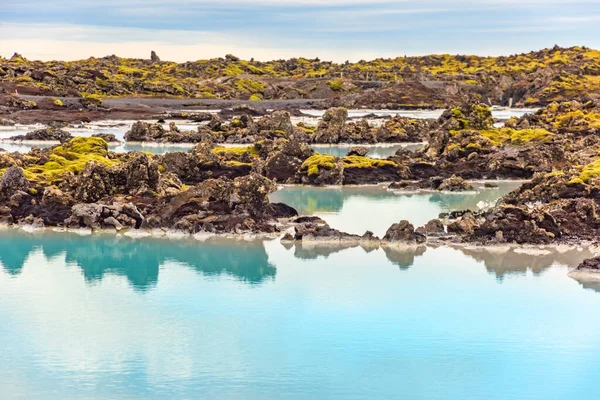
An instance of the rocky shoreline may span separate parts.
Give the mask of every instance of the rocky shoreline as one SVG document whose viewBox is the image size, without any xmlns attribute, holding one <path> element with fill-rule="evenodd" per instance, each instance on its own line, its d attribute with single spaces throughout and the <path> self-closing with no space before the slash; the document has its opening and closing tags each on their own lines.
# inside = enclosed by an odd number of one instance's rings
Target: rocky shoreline
<svg viewBox="0 0 600 400">
<path fill-rule="evenodd" d="M 116 141 L 114 135 L 95 135 L 89 138 L 75 137 L 55 126 L 12 139 L 27 141 L 56 141 L 61 144 L 45 149 L 36 148 L 26 154 L 0 152 L 0 223 L 69 229 L 170 230 L 191 234 L 269 234 L 283 236 L 283 242 L 360 243 L 370 246 L 444 244 L 519 245 L 596 244 L 600 229 L 597 209 L 600 204 L 600 137 L 600 104 L 593 102 L 552 103 L 534 114 L 510 119 L 503 128 L 496 128 L 489 108 L 479 103 L 466 103 L 447 110 L 435 121 L 416 121 L 401 117 L 388 118 L 380 127 L 371 127 L 365 120 L 349 121 L 345 108 L 330 108 L 316 127 L 292 124 L 290 112 L 280 110 L 256 116 L 247 107 L 241 115 L 233 113 L 226 124 L 212 113 L 197 131 L 182 131 L 172 122 L 167 130 L 159 123 L 136 122 L 124 137 L 127 142 L 164 143 L 181 143 L 192 138 L 195 143 L 191 150 L 155 155 L 140 152 L 116 153 L 109 151 L 107 141 Z M 381 239 L 368 232 L 361 236 L 340 232 L 316 217 L 298 216 L 296 211 L 287 205 L 270 203 L 268 196 L 281 184 L 328 185 L 367 185 L 388 183 L 391 190 L 469 191 L 473 189 L 467 179 L 524 179 L 528 181 L 501 199 L 491 209 L 477 212 L 457 210 L 416 228 L 407 221 L 397 221 Z M 412 152 L 402 148 L 386 159 L 369 158 L 367 148 L 355 146 L 343 157 L 317 153 L 310 146 L 316 143 L 383 143 L 404 141 L 427 140 L 426 148 Z"/>
</svg>

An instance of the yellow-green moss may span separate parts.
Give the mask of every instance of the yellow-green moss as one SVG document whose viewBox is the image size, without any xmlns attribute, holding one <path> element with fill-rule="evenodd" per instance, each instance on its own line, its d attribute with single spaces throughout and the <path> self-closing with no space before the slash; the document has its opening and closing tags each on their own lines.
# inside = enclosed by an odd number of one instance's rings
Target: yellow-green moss
<svg viewBox="0 0 600 400">
<path fill-rule="evenodd" d="M 261 99 L 258 95 L 254 94 L 250 96 L 249 100 L 252 101 L 260 101 Z"/>
<path fill-rule="evenodd" d="M 600 114 L 595 113 L 591 112 L 585 113 L 581 110 L 578 110 L 570 112 L 557 116 L 555 122 L 552 124 L 557 128 L 569 127 L 574 124 L 577 125 L 584 125 L 590 128 L 600 128 Z"/>
<path fill-rule="evenodd" d="M 309 135 L 313 135 L 316 128 L 316 126 L 300 124 L 299 123 L 296 127 Z"/>
<path fill-rule="evenodd" d="M 579 179 L 584 183 L 588 183 L 592 178 L 599 177 L 600 175 L 600 159 L 597 160 L 585 166 L 578 177 L 573 179 Z"/>
<path fill-rule="evenodd" d="M 462 151 L 464 150 L 461 146 L 456 143 L 451 143 L 453 144 L 449 144 L 446 148 L 446 151 L 449 152 L 455 150 Z"/>
<path fill-rule="evenodd" d="M 230 123 L 230 126 L 234 128 L 241 128 L 243 124 L 242 124 L 241 120 L 237 119 L 233 119 Z"/>
<path fill-rule="evenodd" d="M 342 91 L 344 82 L 340 79 L 335 79 L 337 80 L 331 80 L 326 82 L 327 85 L 334 91 Z"/>
<path fill-rule="evenodd" d="M 235 87 L 239 90 L 251 94 L 257 94 L 262 93 L 265 89 L 264 84 L 258 81 L 253 80 L 249 79 L 238 79 L 235 84 Z"/>
<path fill-rule="evenodd" d="M 216 155 L 230 154 L 241 155 L 246 153 L 254 156 L 258 156 L 258 152 L 254 146 L 247 147 L 217 147 L 212 149 L 212 153 Z"/>
<path fill-rule="evenodd" d="M 335 157 L 331 155 L 325 154 L 316 153 L 304 161 L 301 167 L 302 170 L 307 170 L 307 174 L 310 176 L 314 175 L 318 175 L 321 168 L 328 170 L 332 170 L 335 166 Z"/>
<path fill-rule="evenodd" d="M 553 135 L 548 131 L 544 129 L 524 129 L 522 130 L 516 130 L 511 133 L 511 144 L 519 144 L 533 142 L 544 142 L 549 140 Z"/>
<path fill-rule="evenodd" d="M 70 141 L 53 149 L 47 162 L 42 165 L 31 165 L 25 169 L 25 175 L 29 180 L 46 184 L 50 184 L 56 181 L 60 175 L 66 172 L 79 173 L 84 169 L 86 164 L 91 161 L 95 161 L 110 166 L 118 162 L 107 158 L 108 150 L 108 145 L 103 139 L 94 137 L 76 137 Z"/>
<path fill-rule="evenodd" d="M 252 163 L 242 162 L 231 160 L 232 161 L 228 161 L 224 162 L 224 165 L 228 167 L 239 167 L 246 166 L 251 167 L 252 165 Z"/>
<path fill-rule="evenodd" d="M 377 159 L 367 157 L 359 156 L 347 156 L 343 158 L 344 166 L 347 168 L 374 168 L 388 166 L 398 166 L 395 162 L 387 160 Z"/>
<path fill-rule="evenodd" d="M 551 139 L 553 135 L 548 131 L 544 129 L 529 129 L 517 130 L 510 128 L 503 128 L 499 129 L 483 130 L 479 131 L 481 135 L 489 140 L 493 145 L 498 146 L 506 144 L 518 145 L 533 142 L 545 142 Z"/>
<path fill-rule="evenodd" d="M 62 107 L 64 107 L 64 103 L 59 99 L 53 98 L 51 98 L 51 100 L 55 106 Z"/>
</svg>

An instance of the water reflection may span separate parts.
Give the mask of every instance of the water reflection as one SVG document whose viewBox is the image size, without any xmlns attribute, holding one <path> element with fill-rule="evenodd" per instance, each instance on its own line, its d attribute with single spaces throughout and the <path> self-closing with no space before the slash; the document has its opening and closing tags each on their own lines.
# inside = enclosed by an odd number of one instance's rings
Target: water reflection
<svg viewBox="0 0 600 400">
<path fill-rule="evenodd" d="M 502 282 L 506 276 L 515 274 L 524 275 L 529 271 L 537 276 L 554 265 L 564 265 L 573 267 L 579 264 L 585 260 L 593 257 L 594 253 L 588 248 L 544 248 L 526 249 L 515 247 L 457 247 L 457 250 L 479 262 L 483 263 L 488 272 L 494 274 L 497 280 Z"/>
<path fill-rule="evenodd" d="M 366 254 L 380 250 L 380 246 L 376 245 L 370 245 L 367 243 L 351 242 L 335 244 L 298 242 L 293 244 L 289 243 L 282 245 L 289 250 L 293 248 L 293 254 L 295 258 L 305 260 L 328 259 L 331 255 L 340 253 L 350 249 L 361 248 Z M 404 248 L 383 246 L 382 249 L 388 261 L 397 266 L 402 270 L 408 270 L 414 263 L 416 258 L 423 255 L 427 249 L 427 246 L 410 247 Z"/>
<path fill-rule="evenodd" d="M 132 287 L 138 290 L 146 290 L 157 285 L 160 267 L 167 261 L 176 261 L 206 276 L 229 275 L 242 282 L 250 284 L 258 284 L 275 277 L 276 269 L 270 262 L 262 242 L 237 240 L 226 242 L 215 240 L 209 240 L 204 243 L 188 240 L 179 240 L 175 241 L 155 239 L 136 240 L 125 237 L 117 237 L 106 235 L 95 235 L 84 237 L 72 234 L 56 234 L 41 232 L 30 235 L 3 232 L 0 237 L 3 244 L 0 250 L 0 261 L 4 269 L 11 275 L 17 275 L 22 272 L 23 265 L 31 254 L 41 251 L 47 259 L 52 259 L 64 254 L 66 263 L 79 267 L 86 281 L 91 283 L 102 280 L 108 274 L 126 277 Z"/>
<path fill-rule="evenodd" d="M 382 247 L 387 259 L 393 264 L 399 267 L 400 270 L 405 271 L 409 269 L 415 263 L 415 259 L 425 254 L 427 247 L 425 246 L 419 246 L 415 248 L 403 249 L 392 247 Z"/>
<path fill-rule="evenodd" d="M 274 280 L 277 272 L 277 267 L 263 241 L 257 240 L 250 241 L 234 239 L 212 239 L 202 242 L 189 239 L 175 240 L 148 238 L 138 240 L 106 234 L 82 237 L 74 234 L 39 232 L 31 234 L 8 230 L 0 233 L 0 265 L 11 277 L 20 275 L 27 260 L 40 253 L 49 261 L 64 258 L 65 265 L 79 268 L 86 283 L 93 284 L 111 275 L 123 276 L 135 290 L 145 291 L 156 286 L 161 268 L 167 262 L 180 264 L 205 276 L 229 276 L 240 282 L 256 286 L 268 280 Z M 536 276 L 553 266 L 558 265 L 573 267 L 595 255 L 589 248 L 561 248 L 479 247 L 451 246 L 459 253 L 479 263 L 501 283 L 508 275 L 526 275 L 529 270 Z M 352 249 L 359 249 L 364 255 L 379 253 L 393 265 L 404 271 L 412 267 L 417 259 L 433 248 L 424 246 L 404 247 L 371 245 L 364 242 L 329 243 L 305 242 L 281 244 L 276 240 L 269 245 L 270 252 L 281 246 L 292 253 L 294 259 L 308 261 L 322 259 L 327 261 L 333 254 L 345 256 Z M 582 284 L 587 288 L 600 289 L 600 283 L 586 281 Z"/>
<path fill-rule="evenodd" d="M 571 277 L 580 284 L 583 289 L 590 290 L 597 293 L 600 293 L 600 279 L 583 279 L 579 277 Z"/>
</svg>

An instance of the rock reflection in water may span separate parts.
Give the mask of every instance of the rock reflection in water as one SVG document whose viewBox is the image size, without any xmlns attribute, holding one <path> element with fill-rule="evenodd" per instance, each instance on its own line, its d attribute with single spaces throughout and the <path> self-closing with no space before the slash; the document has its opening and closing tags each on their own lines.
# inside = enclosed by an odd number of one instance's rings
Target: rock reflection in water
<svg viewBox="0 0 600 400">
<path fill-rule="evenodd" d="M 491 273 L 495 275 L 497 280 L 501 282 L 505 276 L 513 274 L 520 274 L 524 275 L 530 270 L 534 275 L 538 275 L 547 269 L 554 265 L 563 265 L 571 267 L 575 267 L 584 260 L 593 257 L 594 253 L 588 249 L 581 249 L 571 248 L 565 249 L 548 247 L 543 249 L 530 249 L 528 252 L 522 248 L 514 247 L 457 247 L 457 250 L 479 262 L 483 262 L 487 270 Z"/>
<path fill-rule="evenodd" d="M 383 246 L 383 250 L 385 253 L 388 260 L 392 263 L 396 265 L 402 270 L 408 270 L 414 263 L 416 258 L 422 256 L 426 252 L 427 248 L 426 246 L 420 246 L 413 248 L 400 248 Z"/>
<path fill-rule="evenodd" d="M 600 276 L 597 280 L 581 279 L 577 277 L 571 277 L 579 283 L 583 289 L 585 289 L 600 293 Z"/>
<path fill-rule="evenodd" d="M 5 270 L 12 275 L 19 275 L 29 255 L 40 250 L 48 260 L 64 254 L 67 264 L 79 266 L 86 281 L 91 283 L 101 280 L 105 275 L 112 274 L 126 277 L 132 286 L 138 290 L 146 290 L 157 285 L 160 266 L 167 261 L 179 262 L 206 276 L 227 274 L 242 282 L 250 284 L 258 284 L 275 277 L 276 269 L 269 261 L 263 243 L 259 241 L 247 241 L 241 240 L 229 241 L 209 240 L 204 243 L 188 240 L 145 239 L 141 240 L 105 235 L 95 235 L 83 237 L 72 234 L 57 234 L 42 232 L 29 235 L 10 232 L 2 232 L 0 238 L 4 244 L 0 253 L 0 262 Z M 232 252 L 232 245 L 238 251 Z"/>
</svg>

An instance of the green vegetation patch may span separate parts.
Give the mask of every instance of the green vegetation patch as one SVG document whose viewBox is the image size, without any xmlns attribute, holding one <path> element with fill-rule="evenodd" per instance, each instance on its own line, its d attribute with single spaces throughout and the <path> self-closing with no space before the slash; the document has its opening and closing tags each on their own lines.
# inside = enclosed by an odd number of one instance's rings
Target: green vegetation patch
<svg viewBox="0 0 600 400">
<path fill-rule="evenodd" d="M 482 136 L 486 138 L 495 146 L 501 146 L 505 144 L 518 145 L 533 142 L 547 142 L 553 137 L 552 133 L 544 129 L 527 129 L 517 130 L 510 128 L 500 128 L 502 129 L 483 130 L 479 131 Z"/>
<path fill-rule="evenodd" d="M 265 88 L 263 83 L 261 82 L 249 79 L 238 79 L 235 84 L 235 87 L 239 90 L 246 93 L 253 94 L 258 94 L 264 92 Z"/>
<path fill-rule="evenodd" d="M 343 160 L 345 168 L 376 168 L 380 167 L 391 166 L 396 167 L 397 165 L 395 162 L 387 160 L 377 159 L 367 157 L 359 156 L 345 156 Z"/>
<path fill-rule="evenodd" d="M 66 172 L 70 172 L 77 174 L 83 170 L 88 162 L 95 161 L 110 166 L 119 162 L 107 158 L 108 150 L 108 144 L 103 139 L 94 137 L 76 137 L 70 141 L 53 149 L 47 162 L 42 165 L 31 165 L 24 170 L 26 178 L 32 181 L 47 184 L 51 184 L 59 180 L 61 175 Z"/>
<path fill-rule="evenodd" d="M 592 112 L 585 113 L 581 110 L 577 110 L 561 115 L 557 116 L 553 124 L 557 128 L 564 128 L 574 126 L 585 126 L 591 128 L 600 128 L 600 114 Z"/>
<path fill-rule="evenodd" d="M 337 80 L 331 80 L 326 82 L 327 85 L 334 91 L 341 91 L 344 89 L 343 84 L 344 84 L 343 80 L 339 79 L 335 79 Z"/>
<path fill-rule="evenodd" d="M 211 150 L 211 152 L 219 158 L 223 163 L 233 162 L 246 164 L 250 164 L 259 157 L 258 151 L 253 145 L 248 147 L 218 147 Z M 233 164 L 229 165 L 232 166 Z"/>
<path fill-rule="evenodd" d="M 336 160 L 335 156 L 325 154 L 316 153 L 304 161 L 301 167 L 302 170 L 307 170 L 307 174 L 310 176 L 317 175 L 319 174 L 321 168 L 328 170 L 334 169 Z"/>
<path fill-rule="evenodd" d="M 580 181 L 583 183 L 589 183 L 591 179 L 595 178 L 600 176 L 600 159 L 599 159 L 585 166 L 582 170 L 579 176 L 570 181 L 570 183 L 580 183 Z"/>
</svg>

